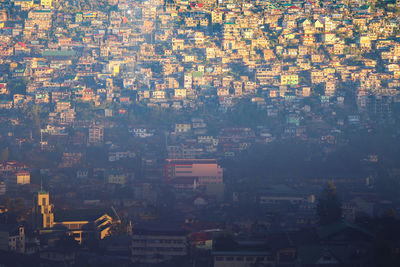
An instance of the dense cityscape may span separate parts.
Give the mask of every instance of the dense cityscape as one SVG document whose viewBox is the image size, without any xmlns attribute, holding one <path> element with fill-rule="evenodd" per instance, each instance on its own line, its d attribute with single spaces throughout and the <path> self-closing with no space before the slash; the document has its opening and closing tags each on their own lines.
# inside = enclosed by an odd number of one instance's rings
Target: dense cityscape
<svg viewBox="0 0 400 267">
<path fill-rule="evenodd" d="M 400 266 L 400 0 L 338 0 L 326 1 L 276 0 L 272 1 L 250 0 L 3 0 L 0 6 L 0 266 L 168 266 L 241 267 Z"/>
</svg>

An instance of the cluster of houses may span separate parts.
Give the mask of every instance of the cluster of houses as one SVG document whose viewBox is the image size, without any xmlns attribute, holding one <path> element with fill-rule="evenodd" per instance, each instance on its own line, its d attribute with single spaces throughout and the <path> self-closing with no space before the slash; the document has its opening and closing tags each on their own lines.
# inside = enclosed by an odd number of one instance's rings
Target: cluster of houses
<svg viewBox="0 0 400 267">
<path fill-rule="evenodd" d="M 251 147 L 294 139 L 320 145 L 326 157 L 334 147 L 349 143 L 345 133 L 357 130 L 375 131 L 376 125 L 397 125 L 399 118 L 391 109 L 400 103 L 400 0 L 389 2 L 368 0 L 308 1 L 153 0 L 133 1 L 119 0 L 97 1 L 14 0 L 0 5 L 0 196 L 22 197 L 26 206 L 31 208 L 32 221 L 27 224 L 0 225 L 0 250 L 34 256 L 49 264 L 115 260 L 137 264 L 156 264 L 178 258 L 171 266 L 185 266 L 179 259 L 190 259 L 190 265 L 213 266 L 369 266 L 374 234 L 353 224 L 358 215 L 374 216 L 394 206 L 392 202 L 379 199 L 375 193 L 375 172 L 366 177 L 289 179 L 264 183 L 250 193 L 227 178 L 221 162 L 232 160 Z M 317 224 L 315 210 L 317 193 L 331 179 L 343 192 L 343 222 L 310 230 L 303 229 Z M 379 159 L 377 154 L 368 154 L 362 162 L 374 170 Z M 64 248 L 71 239 L 94 254 L 80 252 L 76 247 Z M 4 219 L 9 211 L 0 204 L 0 218 Z M 228 234 L 233 236 L 221 246 L 217 243 Z M 390 177 L 398 177 L 398 169 L 391 169 Z M 162 114 L 156 120 L 150 114 Z M 398 254 L 398 246 L 391 251 Z"/>
<path fill-rule="evenodd" d="M 2 101 L 0 107 L 4 109 L 18 108 L 24 103 L 51 104 L 52 108 L 49 117 L 52 123 L 68 125 L 74 122 L 76 115 L 76 102 L 89 102 L 98 107 L 110 102 L 120 104 L 113 112 L 104 108 L 104 112 L 109 116 L 125 114 L 133 102 L 141 102 L 149 107 L 169 108 L 179 110 L 198 107 L 213 101 L 220 105 L 220 112 L 227 111 L 238 99 L 258 95 L 261 102 L 270 102 L 277 99 L 289 101 L 319 96 L 322 103 L 343 102 L 343 98 L 355 98 L 360 112 L 365 111 L 376 101 L 397 96 L 400 75 L 399 62 L 400 45 L 397 40 L 399 23 L 397 14 L 399 3 L 381 5 L 372 1 L 345 1 L 320 3 L 312 1 L 238 1 L 147 1 L 139 2 L 109 1 L 116 8 L 106 12 L 102 6 L 93 4 L 80 8 L 69 8 L 58 2 L 42 1 L 38 4 L 26 0 L 12 2 L 15 9 L 27 12 L 26 17 L 20 17 L 17 13 L 3 8 L 1 18 L 1 59 L 7 70 L 5 74 L 16 79 L 24 79 L 27 92 L 13 92 L 9 87 L 4 76 L 1 93 L 6 96 Z"/>
<path fill-rule="evenodd" d="M 104 131 L 120 126 L 115 118 L 141 118 L 134 106 L 138 105 L 167 112 L 185 112 L 208 110 L 215 116 L 237 110 L 238 103 L 251 102 L 243 111 L 255 108 L 268 120 L 276 122 L 267 127 L 261 123 L 249 129 L 232 130 L 220 129 L 219 137 L 209 134 L 208 120 L 199 116 L 175 125 L 170 125 L 166 143 L 167 158 L 229 157 L 246 148 L 255 141 L 265 143 L 281 138 L 297 137 L 307 141 L 309 125 L 322 127 L 321 142 L 334 145 L 346 124 L 370 128 L 374 121 L 394 123 L 392 106 L 398 103 L 400 45 L 398 41 L 398 16 L 399 2 L 382 4 L 371 1 L 345 1 L 320 3 L 315 1 L 145 1 L 139 2 L 111 1 L 100 4 L 93 2 L 87 5 L 70 2 L 43 1 L 38 2 L 21 0 L 4 5 L 0 13 L 1 61 L 3 70 L 0 79 L 0 109 L 5 112 L 24 112 L 28 106 L 39 106 L 44 118 L 40 125 L 40 145 L 43 150 L 54 150 L 61 145 L 87 146 L 105 144 Z M 147 124 L 128 125 L 131 136 L 148 139 L 157 134 L 151 121 Z M 134 151 L 110 146 L 109 161 L 132 157 Z M 33 135 L 28 131 L 24 137 L 8 133 L 21 145 Z M 11 118 L 12 125 L 23 125 L 22 120 Z M 343 116 L 343 110 L 352 110 L 350 116 Z M 111 11 L 104 6 L 112 6 Z"/>
</svg>

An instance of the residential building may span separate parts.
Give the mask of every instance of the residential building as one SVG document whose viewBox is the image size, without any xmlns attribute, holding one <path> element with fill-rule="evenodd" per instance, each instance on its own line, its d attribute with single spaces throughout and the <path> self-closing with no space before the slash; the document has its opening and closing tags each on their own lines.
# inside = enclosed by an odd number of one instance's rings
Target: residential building
<svg viewBox="0 0 400 267">
<path fill-rule="evenodd" d="M 222 167 L 218 165 L 217 160 L 213 159 L 166 159 L 165 171 L 166 173 L 166 181 L 167 183 L 177 178 L 182 178 L 189 179 L 196 178 L 199 186 L 203 186 L 209 184 L 223 184 L 223 172 Z"/>
<path fill-rule="evenodd" d="M 25 230 L 23 226 L 20 226 L 12 224 L 0 224 L 0 250 L 3 251 L 7 251 L 20 253 L 24 253 L 25 251 Z"/>
<path fill-rule="evenodd" d="M 131 244 L 132 256 L 132 262 L 135 264 L 150 264 L 161 263 L 167 260 L 170 260 L 177 257 L 182 257 L 187 255 L 186 243 L 187 239 L 186 234 L 183 230 L 175 227 L 170 227 L 162 225 L 149 224 L 142 226 L 133 226 L 132 246 Z"/>
<path fill-rule="evenodd" d="M 102 144 L 104 139 L 104 127 L 105 126 L 92 124 L 89 128 L 88 143 L 90 145 L 95 145 Z"/>
</svg>

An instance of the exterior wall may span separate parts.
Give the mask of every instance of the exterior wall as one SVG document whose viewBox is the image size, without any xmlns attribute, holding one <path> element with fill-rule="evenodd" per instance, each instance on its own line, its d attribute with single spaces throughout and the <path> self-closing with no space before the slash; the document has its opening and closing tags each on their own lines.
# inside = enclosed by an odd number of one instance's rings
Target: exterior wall
<svg viewBox="0 0 400 267">
<path fill-rule="evenodd" d="M 164 261 L 173 257 L 181 256 L 185 256 L 187 254 L 185 245 L 186 241 L 186 237 L 183 235 L 134 235 L 132 241 L 132 262 L 151 263 L 155 263 Z"/>
<path fill-rule="evenodd" d="M 0 234 L 0 250 L 5 251 L 12 251 L 20 253 L 24 253 L 25 251 L 25 236 L 24 227 L 17 227 L 16 229 L 11 232 L 7 231 L 1 231 Z"/>
<path fill-rule="evenodd" d="M 55 222 L 55 225 L 63 226 L 68 229 L 68 234 L 74 237 L 75 240 L 81 244 L 90 239 L 102 239 L 109 235 L 111 226 L 113 221 L 112 217 L 106 214 L 105 214 L 94 221 L 69 221 Z"/>
<path fill-rule="evenodd" d="M 235 254 L 230 254 L 228 255 L 214 255 L 213 259 L 214 267 L 240 267 L 263 266 L 272 266 L 274 265 L 274 261 L 267 256 L 265 255 L 249 255 L 241 254 L 233 255 Z"/>
<path fill-rule="evenodd" d="M 89 144 L 99 144 L 103 142 L 104 134 L 103 135 L 104 129 L 104 127 L 95 125 L 94 125 L 89 128 L 89 138 L 88 140 Z"/>
<path fill-rule="evenodd" d="M 302 197 L 289 197 L 271 196 L 261 196 L 259 202 L 260 200 L 260 204 L 274 204 L 289 203 L 296 204 L 307 203 L 307 199 Z"/>
<path fill-rule="evenodd" d="M 126 179 L 125 180 L 125 175 L 123 174 L 110 174 L 108 178 L 108 183 L 114 184 L 125 185 Z"/>
<path fill-rule="evenodd" d="M 179 160 L 172 160 L 172 164 L 167 164 L 166 169 L 166 175 L 167 181 L 174 178 L 183 177 L 192 177 L 198 178 L 199 185 L 212 184 L 219 184 L 223 183 L 223 171 L 221 167 L 217 164 L 216 160 L 207 160 L 203 162 L 200 160 Z"/>
<path fill-rule="evenodd" d="M 24 228 L 22 227 L 18 227 L 18 233 L 9 237 L 9 250 L 15 251 L 20 253 L 24 253 L 25 251 L 25 237 Z"/>
<path fill-rule="evenodd" d="M 30 173 L 28 172 L 22 171 L 24 172 L 20 172 L 16 173 L 17 183 L 18 184 L 30 184 Z"/>
<path fill-rule="evenodd" d="M 0 250 L 3 251 L 8 251 L 9 239 L 9 233 L 7 232 L 2 232 L 4 231 L 0 232 Z"/>
<path fill-rule="evenodd" d="M 34 219 L 34 223 L 36 228 L 52 228 L 54 224 L 54 220 L 53 205 L 49 203 L 49 193 L 45 192 L 38 192 L 34 199 L 34 209 L 33 213 Z"/>
</svg>

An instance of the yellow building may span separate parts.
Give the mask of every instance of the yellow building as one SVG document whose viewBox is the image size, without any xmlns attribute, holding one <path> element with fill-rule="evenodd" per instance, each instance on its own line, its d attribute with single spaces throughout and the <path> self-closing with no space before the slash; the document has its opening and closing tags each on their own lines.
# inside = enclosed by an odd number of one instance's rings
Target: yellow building
<svg viewBox="0 0 400 267">
<path fill-rule="evenodd" d="M 114 219 L 105 212 L 101 210 L 85 209 L 78 209 L 76 210 L 64 210 L 56 212 L 56 219 L 55 226 L 63 226 L 68 229 L 67 234 L 73 237 L 78 242 L 81 244 L 88 240 L 99 239 L 103 239 L 110 234 L 111 227 Z"/>
<path fill-rule="evenodd" d="M 51 8 L 52 6 L 52 0 L 41 0 L 40 3 L 40 5 L 45 7 L 46 8 Z"/>
<path fill-rule="evenodd" d="M 125 185 L 126 181 L 126 178 L 123 172 L 119 171 L 111 171 L 108 175 L 108 183 L 114 184 Z"/>
<path fill-rule="evenodd" d="M 16 173 L 17 183 L 18 184 L 30 184 L 30 173 L 27 171 L 20 171 Z"/>
<path fill-rule="evenodd" d="M 359 41 L 361 49 L 367 49 L 365 50 L 371 49 L 371 41 L 369 37 L 367 36 L 361 36 Z"/>
<path fill-rule="evenodd" d="M 185 19 L 185 23 L 186 27 L 196 27 L 198 25 L 198 21 L 195 18 L 191 17 L 186 17 Z"/>
<path fill-rule="evenodd" d="M 82 15 L 83 19 L 93 19 L 97 17 L 97 12 L 84 12 Z"/>
<path fill-rule="evenodd" d="M 153 91 L 152 94 L 152 98 L 155 99 L 161 100 L 166 98 L 166 92 L 161 90 L 156 90 L 158 91 Z"/>
<path fill-rule="evenodd" d="M 42 190 L 35 195 L 34 199 L 33 220 L 35 229 L 41 229 L 40 233 L 49 233 L 55 231 L 60 231 L 60 229 L 65 229 L 67 235 L 71 236 L 81 244 L 89 240 L 98 239 L 102 239 L 110 235 L 111 227 L 115 220 L 108 214 L 114 214 L 113 210 L 93 209 L 64 209 L 53 212 L 54 206 L 49 203 L 49 193 Z"/>
<path fill-rule="evenodd" d="M 45 228 L 52 228 L 54 225 L 54 219 L 53 206 L 49 201 L 49 193 L 45 191 L 41 190 L 34 197 L 33 216 L 33 220 L 34 228 L 38 229 Z"/>
<path fill-rule="evenodd" d="M 183 39 L 177 39 L 173 38 L 172 41 L 172 48 L 174 51 L 177 50 L 183 50 L 185 47 L 184 42 L 185 44 L 185 40 Z"/>
<path fill-rule="evenodd" d="M 303 87 L 302 90 L 302 95 L 305 97 L 309 97 L 311 92 L 311 88 L 309 87 Z"/>
<path fill-rule="evenodd" d="M 34 1 L 32 0 L 18 0 L 14 1 L 14 3 L 15 6 L 20 6 L 21 10 L 27 10 L 31 9 L 34 5 Z"/>
<path fill-rule="evenodd" d="M 296 74 L 292 75 L 281 75 L 281 85 L 297 85 L 299 82 L 298 75 Z"/>
<path fill-rule="evenodd" d="M 322 21 L 318 20 L 317 20 L 314 25 L 314 27 L 317 32 L 321 32 L 321 34 L 324 30 L 324 25 Z"/>
<path fill-rule="evenodd" d="M 175 133 L 180 133 L 187 132 L 191 130 L 191 125 L 189 124 L 175 124 Z"/>
<path fill-rule="evenodd" d="M 119 65 L 115 65 L 117 66 L 114 66 L 113 71 L 113 75 L 114 77 L 118 75 L 120 71 L 120 69 Z"/>
<path fill-rule="evenodd" d="M 3 22 L 7 21 L 7 11 L 3 9 L 4 10 L 0 10 L 0 21 Z"/>
<path fill-rule="evenodd" d="M 187 93 L 186 89 L 175 89 L 174 92 L 174 96 L 177 98 L 186 98 Z"/>
<path fill-rule="evenodd" d="M 185 55 L 184 60 L 184 62 L 194 62 L 195 60 L 195 56 L 193 55 Z"/>
</svg>

